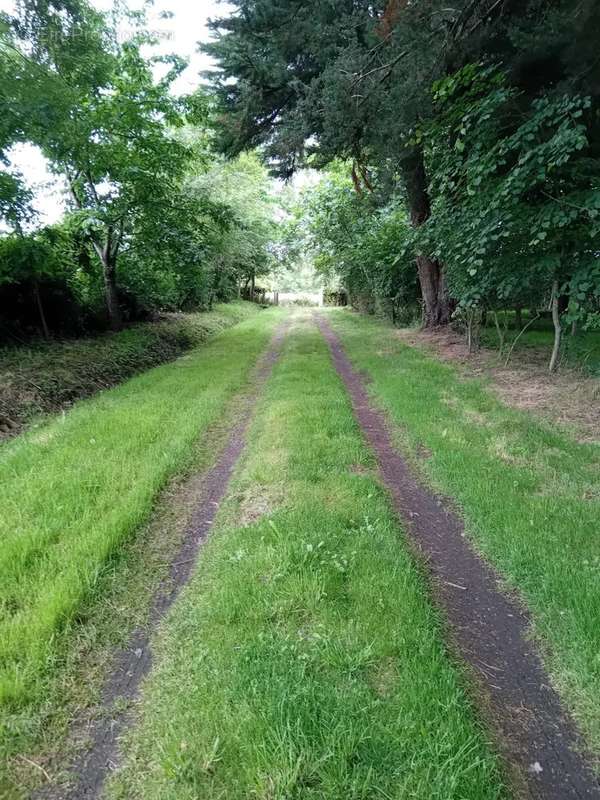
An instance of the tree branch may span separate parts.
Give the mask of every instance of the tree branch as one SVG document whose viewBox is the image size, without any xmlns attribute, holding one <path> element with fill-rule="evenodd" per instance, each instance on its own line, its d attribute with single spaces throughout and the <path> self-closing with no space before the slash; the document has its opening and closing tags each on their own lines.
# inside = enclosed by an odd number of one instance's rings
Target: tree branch
<svg viewBox="0 0 600 800">
<path fill-rule="evenodd" d="M 353 90 L 357 85 L 368 77 L 384 70 L 388 70 L 389 74 L 385 77 L 389 77 L 394 66 L 403 58 L 409 54 L 410 50 L 404 50 L 395 58 L 387 64 L 376 67 L 363 74 L 358 75 L 351 85 L 350 89 Z"/>
</svg>

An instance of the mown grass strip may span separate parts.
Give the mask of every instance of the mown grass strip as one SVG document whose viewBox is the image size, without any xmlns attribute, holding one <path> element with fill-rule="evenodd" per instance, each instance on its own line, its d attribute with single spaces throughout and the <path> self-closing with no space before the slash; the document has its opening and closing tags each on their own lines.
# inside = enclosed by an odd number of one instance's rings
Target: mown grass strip
<svg viewBox="0 0 600 800">
<path fill-rule="evenodd" d="M 426 600 L 423 579 L 411 561 L 387 497 L 373 476 L 374 462 L 353 419 L 348 399 L 333 369 L 325 343 L 312 325 L 293 327 L 283 355 L 266 390 L 244 462 L 213 538 L 206 544 L 197 573 L 158 639 L 157 667 L 146 688 L 140 726 L 122 747 L 129 760 L 108 794 L 114 798 L 140 797 L 163 800 L 267 798 L 271 800 L 389 798 L 489 800 L 503 796 L 496 767 L 441 642 L 439 619 Z"/>
<path fill-rule="evenodd" d="M 118 384 L 138 373 L 174 359 L 229 327 L 261 311 L 256 305 L 248 302 L 239 301 L 228 304 L 219 304 L 210 312 L 182 314 L 169 314 L 157 322 L 140 323 L 117 333 L 109 333 L 92 338 L 45 342 L 38 341 L 25 346 L 0 348 L 0 440 L 17 434 L 22 427 L 46 414 L 54 413 L 77 400 Z"/>
<path fill-rule="evenodd" d="M 454 368 L 402 343 L 391 328 L 374 320 L 347 313 L 332 313 L 329 318 L 357 369 L 365 371 L 371 377 L 370 390 L 397 426 L 398 442 L 420 462 L 420 468 L 438 489 L 458 500 L 475 544 L 520 593 L 533 613 L 534 628 L 545 645 L 546 663 L 596 750 L 600 753 L 600 578 L 600 447 L 583 445 L 525 413 L 505 407 L 480 381 L 461 379 Z"/>
<path fill-rule="evenodd" d="M 221 334 L 206 346 L 166 366 L 159 367 L 80 404 L 63 417 L 0 448 L 0 483 L 3 487 L 0 526 L 0 704 L 8 709 L 32 701 L 43 691 L 45 674 L 52 671 L 59 636 L 75 618 L 83 601 L 93 594 L 108 561 L 148 516 L 155 496 L 169 478 L 182 466 L 198 436 L 219 417 L 227 400 L 242 387 L 272 333 L 280 312 L 265 312 Z"/>
</svg>

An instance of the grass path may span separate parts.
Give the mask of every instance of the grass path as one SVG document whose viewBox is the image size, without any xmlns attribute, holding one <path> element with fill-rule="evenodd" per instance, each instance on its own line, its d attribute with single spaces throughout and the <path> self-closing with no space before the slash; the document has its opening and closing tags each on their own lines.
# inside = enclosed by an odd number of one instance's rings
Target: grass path
<svg viewBox="0 0 600 800">
<path fill-rule="evenodd" d="M 50 681 L 61 668 L 71 628 L 85 618 L 86 606 L 104 586 L 103 576 L 150 513 L 154 499 L 171 475 L 183 469 L 199 436 L 218 420 L 229 400 L 245 385 L 250 371 L 269 340 L 281 313 L 273 311 L 250 319 L 222 333 L 210 343 L 171 364 L 156 368 L 92 399 L 78 404 L 69 414 L 0 447 L 0 482 L 2 486 L 0 577 L 0 754 L 2 760 L 31 735 L 35 714 L 26 711 L 44 702 Z"/>
<path fill-rule="evenodd" d="M 335 367 L 350 395 L 355 415 L 377 458 L 381 477 L 393 500 L 394 507 L 409 529 L 410 539 L 419 558 L 424 561 L 435 599 L 448 624 L 448 636 L 459 659 L 464 662 L 472 678 L 473 692 L 509 768 L 514 793 L 532 800 L 576 800 L 600 798 L 600 786 L 581 750 L 581 738 L 550 682 L 538 653 L 529 640 L 529 618 L 518 602 L 499 589 L 500 577 L 478 555 L 467 540 L 463 522 L 448 504 L 414 476 L 406 460 L 394 445 L 388 419 L 369 398 L 365 379 L 352 366 L 341 343 L 324 316 L 319 315 L 318 324 L 329 345 Z"/>
<path fill-rule="evenodd" d="M 389 498 L 376 476 L 376 462 L 353 415 L 351 400 L 333 365 L 327 344 L 307 312 L 294 311 L 283 354 L 262 391 L 243 457 L 197 566 L 187 554 L 180 582 L 192 578 L 152 641 L 155 668 L 146 680 L 134 727 L 122 742 L 123 764 L 106 788 L 106 800 L 323 800 L 501 800 L 514 795 L 472 704 L 463 671 L 445 647 L 446 631 L 430 600 L 427 577 L 416 563 Z M 202 349 L 78 405 L 69 414 L 0 448 L 0 479 L 6 488 L 0 532 L 6 545 L 0 555 L 0 757 L 27 754 L 45 715 L 31 710 L 56 701 L 55 687 L 75 632 L 107 624 L 109 603 L 137 604 L 125 594 L 144 579 L 145 555 L 134 579 L 93 617 L 107 586 L 106 577 L 141 534 L 162 486 L 190 463 L 194 448 L 226 414 L 234 430 L 245 428 L 251 412 L 239 405 L 237 421 L 231 411 L 283 313 L 273 309 L 224 333 Z M 501 405 L 480 383 L 462 380 L 453 369 L 404 344 L 385 325 L 341 311 L 329 317 L 356 369 L 370 377 L 370 395 L 388 413 L 397 443 L 424 479 L 458 501 L 473 542 L 527 600 L 552 676 L 593 743 L 598 743 L 600 564 L 597 537 L 599 452 Z M 216 471 L 215 486 L 224 493 L 230 473 Z M 208 525 L 213 519 L 206 497 L 197 512 Z M 97 718 L 111 728 L 109 702 Z M 13 782 L 14 797 L 28 796 Z"/>
<path fill-rule="evenodd" d="M 70 740 L 73 744 L 73 756 L 65 759 L 64 769 L 45 787 L 42 796 L 45 800 L 93 800 L 100 797 L 107 776 L 120 757 L 119 740 L 135 719 L 132 709 L 139 696 L 141 683 L 151 669 L 153 661 L 152 636 L 188 581 L 201 547 L 210 533 L 215 515 L 227 490 L 232 473 L 244 447 L 247 431 L 257 400 L 279 354 L 288 323 L 283 323 L 276 331 L 268 349 L 259 360 L 246 391 L 235 398 L 235 414 L 228 416 L 228 430 L 212 464 L 187 485 L 192 491 L 194 508 L 185 520 L 183 533 L 178 546 L 170 551 L 168 575 L 154 589 L 147 620 L 133 629 L 124 644 L 116 650 L 104 677 L 102 690 L 97 701 L 84 716 L 80 714 L 76 725 L 72 727 Z M 76 746 L 84 731 L 88 734 L 85 746 Z"/>
<path fill-rule="evenodd" d="M 504 795 L 496 764 L 444 648 L 438 618 L 428 602 L 423 578 L 414 566 L 386 496 L 372 472 L 374 463 L 353 418 L 348 398 L 332 366 L 324 340 L 312 324 L 297 322 L 266 390 L 233 491 L 220 516 L 217 530 L 204 549 L 196 575 L 175 608 L 157 641 L 157 665 L 145 688 L 139 725 L 123 744 L 127 764 L 110 786 L 109 797 L 170 800 L 259 798 L 281 800 L 392 798 L 426 800 L 496 800 Z"/>
<path fill-rule="evenodd" d="M 343 312 L 331 314 L 330 319 L 356 369 L 370 377 L 370 394 L 390 416 L 399 447 L 412 458 L 416 468 L 436 489 L 456 500 L 466 521 L 472 542 L 522 596 L 532 613 L 534 630 L 556 687 L 575 714 L 596 754 L 600 754 L 600 517 L 600 447 L 579 444 L 562 433 L 524 413 L 505 407 L 477 380 L 462 380 L 455 369 L 401 342 L 391 327 L 371 319 Z"/>
</svg>

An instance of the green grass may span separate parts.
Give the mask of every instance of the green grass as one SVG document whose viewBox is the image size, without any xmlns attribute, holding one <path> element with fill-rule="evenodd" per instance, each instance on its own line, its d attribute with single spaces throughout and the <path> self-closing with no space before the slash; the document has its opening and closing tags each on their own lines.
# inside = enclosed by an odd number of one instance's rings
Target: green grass
<svg viewBox="0 0 600 800">
<path fill-rule="evenodd" d="M 577 367 L 593 376 L 600 376 L 600 331 L 585 331 L 579 330 L 576 335 L 572 337 L 566 330 L 563 338 L 562 351 L 562 363 L 572 367 Z M 549 360 L 553 345 L 554 333 L 551 319 L 544 317 L 533 321 L 524 333 L 519 336 L 520 331 L 516 326 L 513 312 L 507 312 L 499 318 L 508 320 L 509 327 L 506 333 L 505 350 L 505 355 L 518 335 L 519 337 L 514 350 L 513 359 L 517 358 L 520 352 L 533 349 L 544 355 Z M 484 347 L 493 348 L 499 348 L 499 338 L 493 321 L 488 319 L 487 326 L 481 329 L 481 342 Z M 530 322 L 531 318 L 528 312 L 523 312 L 523 324 Z"/>
<path fill-rule="evenodd" d="M 53 668 L 44 681 L 42 697 L 36 702 L 15 708 L 3 715 L 4 726 L 0 738 L 0 799 L 5 800 L 27 800 L 47 781 L 40 769 L 41 764 L 64 796 L 68 795 L 69 765 L 80 752 L 81 742 L 77 730 L 73 731 L 73 719 L 78 720 L 79 731 L 91 720 L 102 714 L 102 689 L 114 663 L 114 652 L 126 646 L 134 629 L 147 627 L 153 598 L 170 584 L 170 567 L 188 530 L 201 493 L 202 477 L 215 461 L 239 412 L 240 398 L 253 387 L 251 381 L 242 392 L 235 394 L 222 411 L 218 419 L 194 443 L 189 456 L 156 497 L 150 517 L 105 565 L 91 595 L 78 607 L 76 623 L 70 624 L 61 639 L 60 651 L 53 656 Z"/>
<path fill-rule="evenodd" d="M 219 418 L 227 401 L 242 388 L 258 356 L 266 346 L 280 312 L 264 312 L 219 335 L 208 344 L 173 363 L 152 370 L 76 406 L 71 412 L 0 447 L 0 483 L 2 487 L 2 511 L 0 522 L 0 705 L 7 713 L 0 740 L 10 736 L 10 711 L 43 698 L 46 677 L 52 673 L 60 654 L 60 643 L 83 605 L 102 583 L 102 572 L 148 516 L 155 497 L 171 475 L 183 466 L 198 437 Z"/>
<path fill-rule="evenodd" d="M 387 798 L 426 800 L 489 800 L 503 796 L 496 765 L 441 641 L 440 621 L 427 600 L 423 577 L 413 563 L 386 496 L 371 472 L 374 464 L 353 419 L 348 397 L 333 369 L 325 342 L 312 325 L 298 323 L 290 332 L 283 356 L 269 382 L 250 436 L 248 449 L 212 537 L 203 549 L 198 570 L 158 637 L 156 667 L 145 688 L 140 722 L 122 746 L 128 761 L 108 791 L 111 798 L 157 800 L 234 800 L 251 797 L 275 800 Z"/>
<path fill-rule="evenodd" d="M 371 376 L 370 390 L 396 425 L 398 439 L 435 486 L 458 501 L 475 544 L 521 594 L 532 612 L 535 631 L 545 647 L 547 665 L 598 754 L 600 750 L 600 459 L 600 447 L 580 444 L 530 415 L 505 407 L 478 381 L 461 379 L 455 369 L 415 348 L 404 345 L 388 325 L 339 311 L 330 317 L 356 367 Z M 427 451 L 431 457 L 418 456 Z"/>
<path fill-rule="evenodd" d="M 0 436 L 17 433 L 18 429 L 41 415 L 56 412 L 69 403 L 115 385 L 137 373 L 172 360 L 230 326 L 248 318 L 260 310 L 255 304 L 245 302 L 217 305 L 212 312 L 167 315 L 158 322 L 138 324 L 120 332 L 107 334 L 93 338 L 46 342 L 38 341 L 27 346 L 0 348 Z"/>
</svg>

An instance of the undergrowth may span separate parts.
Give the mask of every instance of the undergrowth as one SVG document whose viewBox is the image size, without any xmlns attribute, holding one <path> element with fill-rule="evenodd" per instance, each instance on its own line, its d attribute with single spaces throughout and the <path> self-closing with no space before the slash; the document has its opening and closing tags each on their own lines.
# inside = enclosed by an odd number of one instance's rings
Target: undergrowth
<svg viewBox="0 0 600 800">
<path fill-rule="evenodd" d="M 133 375 L 174 359 L 188 350 L 201 344 L 217 333 L 259 311 L 258 305 L 245 302 L 218 305 L 212 312 L 166 315 L 157 322 L 138 324 L 117 333 L 109 333 L 93 338 L 48 342 L 39 341 L 29 346 L 0 348 L 0 439 L 17 434 L 24 425 L 43 415 L 56 412 L 75 401 L 117 384 Z"/>
</svg>

